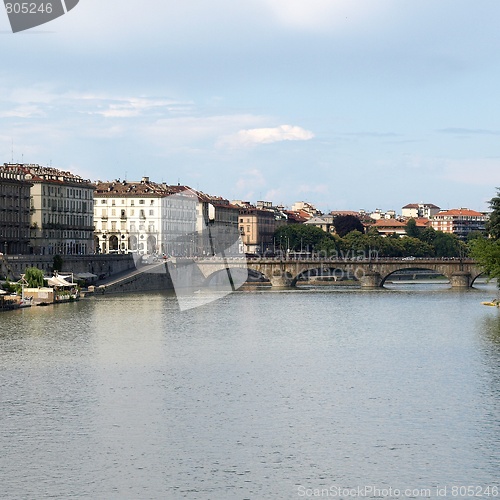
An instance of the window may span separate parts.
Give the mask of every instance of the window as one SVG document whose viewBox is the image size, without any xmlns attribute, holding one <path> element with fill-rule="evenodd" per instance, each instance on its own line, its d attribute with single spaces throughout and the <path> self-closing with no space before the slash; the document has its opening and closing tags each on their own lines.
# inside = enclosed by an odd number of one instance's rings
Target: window
<svg viewBox="0 0 500 500">
<path fill-rule="evenodd" d="M 141 200 L 139 200 L 139 204 L 145 204 L 145 200 L 143 199 Z"/>
<path fill-rule="evenodd" d="M 149 214 L 150 216 L 154 216 L 154 210 L 149 210 Z"/>
</svg>

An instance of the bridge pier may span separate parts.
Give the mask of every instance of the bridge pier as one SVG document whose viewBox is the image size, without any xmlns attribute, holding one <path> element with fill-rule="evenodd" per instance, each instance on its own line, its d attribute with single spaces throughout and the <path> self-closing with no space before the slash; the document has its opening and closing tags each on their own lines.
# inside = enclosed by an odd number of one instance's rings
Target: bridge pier
<svg viewBox="0 0 500 500">
<path fill-rule="evenodd" d="M 273 288 L 275 287 L 282 288 L 292 287 L 293 279 L 292 275 L 287 272 L 282 272 L 275 270 L 271 275 L 269 279 Z"/>
<path fill-rule="evenodd" d="M 363 275 L 358 278 L 362 288 L 377 288 L 382 287 L 382 278 L 380 273 L 372 271 L 365 271 Z"/>
<path fill-rule="evenodd" d="M 471 273 L 464 271 L 454 272 L 450 277 L 450 283 L 453 288 L 467 288 L 471 287 L 472 280 Z"/>
</svg>

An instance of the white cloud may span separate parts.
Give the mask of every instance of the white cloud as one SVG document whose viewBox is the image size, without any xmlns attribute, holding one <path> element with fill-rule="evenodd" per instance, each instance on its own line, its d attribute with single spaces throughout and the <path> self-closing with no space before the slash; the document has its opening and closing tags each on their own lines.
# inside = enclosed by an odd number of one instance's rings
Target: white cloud
<svg viewBox="0 0 500 500">
<path fill-rule="evenodd" d="M 44 114 L 42 110 L 38 106 L 32 105 L 23 105 L 4 111 L 0 111 L 0 118 L 29 118 L 37 116 L 43 116 Z"/>
<path fill-rule="evenodd" d="M 152 111 L 157 113 L 174 114 L 179 112 L 179 106 L 181 112 L 189 112 L 193 103 L 174 101 L 174 100 L 154 99 L 144 98 L 131 98 L 113 99 L 113 102 L 107 105 L 107 108 L 101 111 L 95 111 L 96 114 L 100 114 L 108 118 L 121 118 L 136 117 L 146 112 Z"/>
<path fill-rule="evenodd" d="M 253 146 L 259 144 L 267 144 L 284 141 L 304 141 L 312 139 L 315 134 L 298 126 L 286 125 L 282 125 L 274 128 L 260 128 L 240 130 L 235 134 L 225 136 L 220 138 L 217 144 L 220 147 L 232 147 L 232 148 Z"/>
<path fill-rule="evenodd" d="M 256 125 L 262 123 L 266 118 L 248 114 L 243 115 L 220 115 L 204 117 L 181 117 L 160 119 L 150 126 L 145 129 L 146 133 L 154 140 L 159 140 L 162 144 L 179 146 L 191 144 L 200 141 L 210 141 L 213 143 L 219 137 L 243 126 Z"/>
</svg>

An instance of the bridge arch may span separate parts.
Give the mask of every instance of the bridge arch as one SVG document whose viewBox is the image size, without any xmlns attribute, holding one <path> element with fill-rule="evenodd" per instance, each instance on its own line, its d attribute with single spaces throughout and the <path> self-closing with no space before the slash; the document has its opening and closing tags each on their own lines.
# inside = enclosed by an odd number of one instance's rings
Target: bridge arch
<svg viewBox="0 0 500 500">
<path fill-rule="evenodd" d="M 344 279 L 349 279 L 359 281 L 359 275 L 356 274 L 356 269 L 353 269 L 352 266 L 342 266 L 334 265 L 326 262 L 319 265 L 317 264 L 309 265 L 297 270 L 291 281 L 291 286 L 296 286 L 297 283 L 300 282 L 302 277 L 307 277 L 308 280 L 312 278 L 332 278 L 333 281 L 340 281 Z"/>
<path fill-rule="evenodd" d="M 310 259 L 306 260 L 298 259 L 250 259 L 246 262 L 243 258 L 239 263 L 233 262 L 230 266 L 239 265 L 259 273 L 270 281 L 273 286 L 284 287 L 295 286 L 302 276 L 318 276 L 322 274 L 328 276 L 347 277 L 358 280 L 362 287 L 380 287 L 397 271 L 410 270 L 435 272 L 447 278 L 452 287 L 470 287 L 478 277 L 483 273 L 471 259 L 422 259 L 409 260 L 393 258 L 371 260 L 357 259 L 344 259 L 340 260 L 324 259 Z M 217 263 L 210 260 L 199 262 L 205 276 L 209 275 Z"/>
<path fill-rule="evenodd" d="M 472 287 L 477 279 L 480 277 L 486 277 L 487 275 L 483 272 L 479 272 L 479 274 L 476 273 L 478 272 L 476 272 L 472 274 L 471 278 L 471 282 L 470 286 Z"/>
<path fill-rule="evenodd" d="M 398 269 L 391 270 L 388 274 L 381 275 L 381 285 L 379 286 L 384 286 L 387 280 L 393 275 L 402 271 L 430 271 L 434 273 L 438 273 L 440 275 L 445 277 L 449 282 L 451 281 L 450 276 L 436 269 L 429 267 L 414 265 L 409 265 L 407 266 L 402 266 Z"/>
</svg>

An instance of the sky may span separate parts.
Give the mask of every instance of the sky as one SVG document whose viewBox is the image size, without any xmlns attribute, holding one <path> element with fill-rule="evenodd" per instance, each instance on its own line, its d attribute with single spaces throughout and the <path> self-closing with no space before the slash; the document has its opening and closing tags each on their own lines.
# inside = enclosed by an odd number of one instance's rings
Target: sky
<svg viewBox="0 0 500 500">
<path fill-rule="evenodd" d="M 157 182 L 179 183 L 232 200 L 264 200 L 290 206 L 296 201 L 309 201 L 322 210 L 400 210 L 406 203 L 434 203 L 443 209 L 464 207 L 484 211 L 500 183 L 500 2 L 496 0 L 405 0 L 247 0 L 243 3 L 232 0 L 83 0 L 63 17 L 34 29 L 12 34 L 6 12 L 0 7 L 0 160 L 49 165 L 95 180 L 139 180 L 144 175 Z"/>
</svg>

